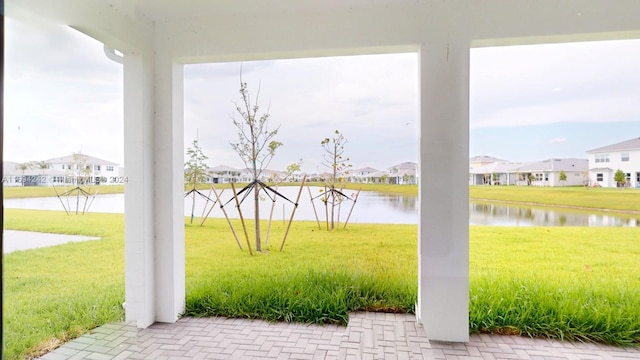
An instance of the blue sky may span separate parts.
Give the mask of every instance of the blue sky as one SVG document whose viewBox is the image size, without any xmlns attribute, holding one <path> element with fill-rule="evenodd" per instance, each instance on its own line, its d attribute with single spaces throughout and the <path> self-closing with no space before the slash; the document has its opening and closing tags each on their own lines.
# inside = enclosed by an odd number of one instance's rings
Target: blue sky
<svg viewBox="0 0 640 360">
<path fill-rule="evenodd" d="M 540 160 L 549 158 L 584 157 L 587 150 L 640 136 L 640 40 L 472 49 L 471 53 L 470 116 L 470 156 L 487 155 L 514 161 Z M 418 58 L 416 53 L 368 56 L 252 62 L 243 63 L 243 77 L 254 95 L 260 85 L 260 106 L 269 108 L 273 127 L 280 125 L 278 140 L 284 143 L 270 167 L 278 170 L 302 158 L 304 171 L 322 171 L 320 141 L 338 129 L 349 139 L 345 149 L 355 167 L 370 166 L 381 170 L 402 161 L 418 161 Z M 123 164 L 122 66 L 105 58 L 99 43 L 68 28 L 19 23 L 9 18 L 6 24 L 5 122 L 5 159 L 20 162 L 58 157 L 77 151 Z M 185 145 L 189 146 L 197 136 L 212 165 L 244 166 L 228 144 L 236 138 L 231 118 L 238 95 L 240 63 L 189 65 L 185 67 Z"/>
</svg>

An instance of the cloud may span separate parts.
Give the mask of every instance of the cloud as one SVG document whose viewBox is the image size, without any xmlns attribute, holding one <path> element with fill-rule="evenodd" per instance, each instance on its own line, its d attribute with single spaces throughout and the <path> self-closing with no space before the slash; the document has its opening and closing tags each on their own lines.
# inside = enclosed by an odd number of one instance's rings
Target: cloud
<svg viewBox="0 0 640 360">
<path fill-rule="evenodd" d="M 563 138 L 554 138 L 550 140 L 549 139 L 549 143 L 553 144 L 566 143 L 566 138 L 561 137 Z"/>
<path fill-rule="evenodd" d="M 470 122 L 472 128 L 506 126 L 524 126 L 563 122 L 583 122 L 640 121 L 640 114 L 637 105 L 640 100 L 640 40 L 623 40 L 619 41 L 595 42 L 471 49 Z"/>
</svg>

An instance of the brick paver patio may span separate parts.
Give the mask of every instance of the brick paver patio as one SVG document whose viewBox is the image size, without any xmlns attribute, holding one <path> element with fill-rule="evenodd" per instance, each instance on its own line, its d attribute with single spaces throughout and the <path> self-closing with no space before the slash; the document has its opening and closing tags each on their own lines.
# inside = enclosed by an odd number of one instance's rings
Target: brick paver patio
<svg viewBox="0 0 640 360">
<path fill-rule="evenodd" d="M 591 359 L 640 359 L 640 348 L 621 348 L 598 344 L 562 342 L 516 336 L 473 335 L 468 343 L 445 343 L 429 341 L 413 315 L 358 312 L 350 314 L 349 326 L 278 323 L 273 324 L 257 320 L 214 318 L 183 318 L 173 324 L 155 324 L 146 329 L 139 330 L 131 323 L 107 324 L 41 357 L 47 360 L 70 359 L 239 359 L 386 359 L 479 359 Z"/>
</svg>

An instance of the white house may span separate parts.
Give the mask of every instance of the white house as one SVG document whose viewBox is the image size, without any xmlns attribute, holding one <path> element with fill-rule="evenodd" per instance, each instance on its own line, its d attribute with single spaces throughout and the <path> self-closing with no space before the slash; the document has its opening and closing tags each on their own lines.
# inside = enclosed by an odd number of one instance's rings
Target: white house
<svg viewBox="0 0 640 360">
<path fill-rule="evenodd" d="M 570 158 L 566 159 L 550 159 L 539 161 L 518 163 L 510 162 L 492 162 L 480 167 L 474 168 L 470 167 L 470 185 L 522 185 L 545 186 L 568 186 L 585 185 L 588 181 L 587 177 L 588 163 L 587 159 L 581 159 Z M 564 171 L 566 178 L 565 180 L 561 180 L 561 175 Z"/>
<path fill-rule="evenodd" d="M 59 186 L 80 184 L 95 185 L 113 185 L 124 184 L 127 180 L 118 164 L 105 160 L 82 154 L 74 154 L 37 162 L 30 162 L 22 164 L 9 161 L 3 163 L 3 186 Z"/>
<path fill-rule="evenodd" d="M 80 153 L 76 153 L 61 157 L 45 160 L 49 165 L 49 169 L 60 171 L 64 176 L 64 183 L 69 184 L 84 184 L 107 185 L 121 185 L 126 183 L 128 179 L 121 174 L 121 170 L 116 163 Z"/>
<path fill-rule="evenodd" d="M 236 182 L 240 176 L 241 170 L 225 165 L 220 165 L 212 168 L 207 168 L 207 173 L 211 183 L 225 183 Z"/>
<path fill-rule="evenodd" d="M 363 168 L 354 169 L 349 172 L 349 181 L 359 183 L 372 183 L 379 182 L 381 177 L 385 174 L 385 172 L 369 167 L 365 167 Z"/>
<path fill-rule="evenodd" d="M 590 183 L 599 185 L 605 187 L 616 187 L 617 183 L 614 180 L 614 176 L 617 170 L 622 170 L 625 174 L 625 178 L 626 186 L 640 188 L 640 136 L 632 139 L 610 145 L 601 147 L 587 151 L 588 158 L 589 178 Z"/>
<path fill-rule="evenodd" d="M 387 170 L 388 174 L 388 184 L 417 184 L 418 180 L 418 164 L 413 162 L 404 162 L 388 168 Z"/>
<path fill-rule="evenodd" d="M 125 189 L 125 319 L 144 329 L 155 322 L 175 322 L 185 309 L 184 145 L 184 68 L 186 64 L 395 53 L 405 52 L 418 54 L 416 78 L 419 89 L 419 163 L 416 174 L 419 191 L 419 209 L 416 316 L 431 341 L 469 341 L 469 190 L 468 185 L 469 133 L 470 49 L 476 47 L 503 46 L 562 42 L 640 38 L 639 1 L 633 0 L 591 0 L 522 0 L 518 1 L 496 0 L 472 1 L 359 0 L 321 1 L 311 0 L 243 1 L 105 0 L 5 0 L 6 16 L 49 21 L 70 26 L 105 44 L 105 52 L 124 67 L 124 153 L 129 181 Z"/>
</svg>

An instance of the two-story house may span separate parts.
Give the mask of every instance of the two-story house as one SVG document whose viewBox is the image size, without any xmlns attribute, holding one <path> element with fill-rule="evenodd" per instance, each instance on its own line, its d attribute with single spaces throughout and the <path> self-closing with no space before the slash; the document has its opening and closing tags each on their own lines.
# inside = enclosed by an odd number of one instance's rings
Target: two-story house
<svg viewBox="0 0 640 360">
<path fill-rule="evenodd" d="M 601 147 L 587 151 L 589 166 L 589 179 L 591 184 L 597 184 L 604 187 L 616 187 L 617 185 L 614 176 L 617 170 L 621 170 L 625 175 L 625 186 L 640 188 L 640 136 L 632 139 L 610 145 Z"/>
</svg>

